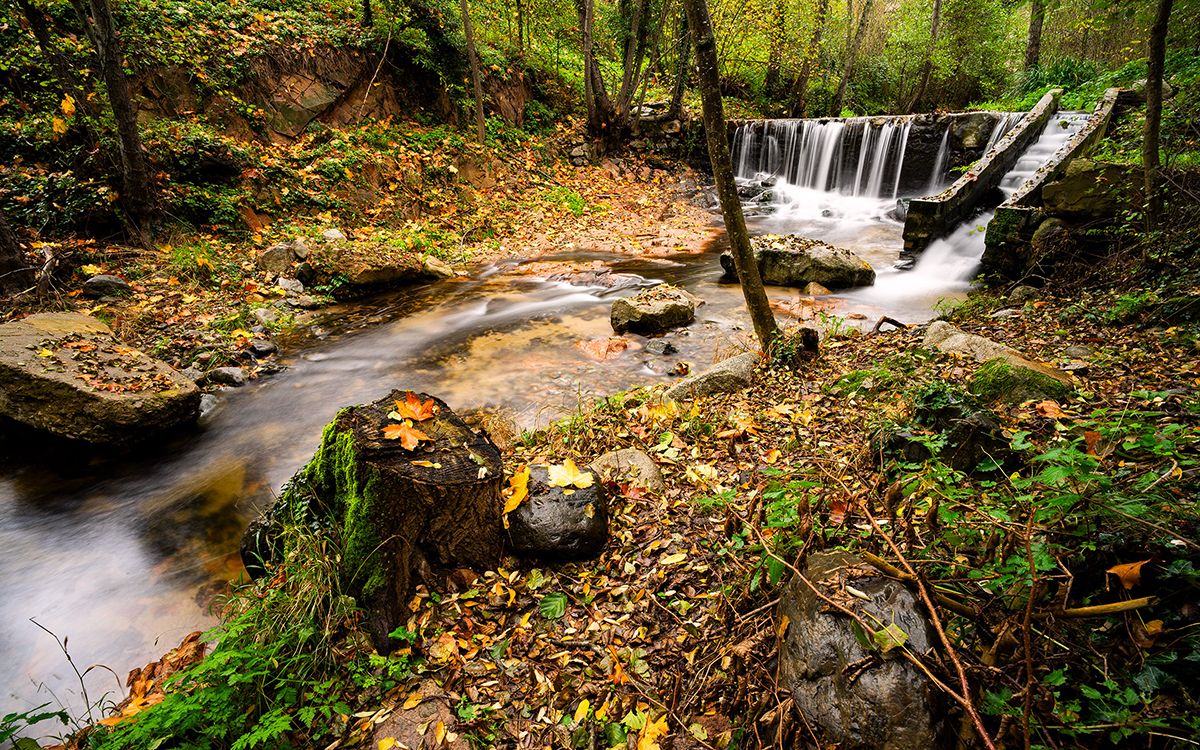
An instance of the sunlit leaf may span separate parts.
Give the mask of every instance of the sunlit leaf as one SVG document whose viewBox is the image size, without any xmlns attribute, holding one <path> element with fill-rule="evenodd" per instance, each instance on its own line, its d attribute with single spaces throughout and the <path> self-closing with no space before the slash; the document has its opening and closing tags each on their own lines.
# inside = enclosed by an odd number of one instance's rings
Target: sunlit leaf
<svg viewBox="0 0 1200 750">
<path fill-rule="evenodd" d="M 594 477 L 591 472 L 581 471 L 576 465 L 572 459 L 568 458 L 560 465 L 552 465 L 548 466 L 549 485 L 559 487 L 573 487 L 581 489 L 591 487 L 594 482 Z"/>
<path fill-rule="evenodd" d="M 388 425 L 383 428 L 383 438 L 390 440 L 399 440 L 403 448 L 410 451 L 416 448 L 419 443 L 423 441 L 428 441 L 432 442 L 433 439 L 425 433 L 413 427 L 407 423 L 399 424 Z"/>
</svg>

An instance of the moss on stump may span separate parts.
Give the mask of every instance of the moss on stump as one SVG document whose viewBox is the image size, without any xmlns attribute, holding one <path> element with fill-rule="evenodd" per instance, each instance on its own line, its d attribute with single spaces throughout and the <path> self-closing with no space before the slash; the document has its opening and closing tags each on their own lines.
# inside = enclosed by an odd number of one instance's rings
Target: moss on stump
<svg viewBox="0 0 1200 750">
<path fill-rule="evenodd" d="M 378 651 L 388 654 L 395 645 L 388 635 L 406 619 L 407 605 L 418 583 L 440 589 L 446 574 L 457 568 L 493 569 L 500 561 L 502 542 L 500 489 L 504 477 L 499 451 L 486 435 L 476 433 L 436 397 L 437 415 L 415 426 L 433 439 L 407 451 L 398 440 L 384 439 L 383 428 L 396 422 L 387 416 L 397 401 L 404 401 L 407 391 L 395 391 L 387 397 L 369 405 L 346 408 L 325 428 L 320 446 L 312 460 L 292 480 L 269 517 L 274 524 L 291 522 L 317 525 L 341 538 L 343 551 L 341 566 L 346 586 L 366 612 L 366 626 Z M 275 557 L 269 542 L 256 545 Z M 417 394 L 422 402 L 432 397 Z"/>
<path fill-rule="evenodd" d="M 1025 401 L 1049 399 L 1063 400 L 1073 391 L 1070 385 L 1049 375 L 1018 363 L 1012 358 L 998 357 L 984 362 L 973 378 L 969 387 L 970 392 L 987 401 L 997 401 L 1016 405 Z"/>
</svg>

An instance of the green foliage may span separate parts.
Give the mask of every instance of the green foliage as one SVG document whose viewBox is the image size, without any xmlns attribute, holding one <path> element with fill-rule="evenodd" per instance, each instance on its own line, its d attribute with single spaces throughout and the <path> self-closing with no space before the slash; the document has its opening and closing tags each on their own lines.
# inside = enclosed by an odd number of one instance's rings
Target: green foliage
<svg viewBox="0 0 1200 750">
<path fill-rule="evenodd" d="M 588 210 L 587 201 L 578 193 L 564 186 L 559 186 L 548 191 L 545 196 L 546 201 L 552 204 L 559 205 L 564 207 L 576 216 L 580 216 Z"/>
<path fill-rule="evenodd" d="M 9 713 L 0 718 L 0 743 L 11 742 L 15 745 L 19 743 L 18 736 L 28 728 L 45 721 L 58 720 L 64 727 L 68 725 L 69 719 L 67 712 L 63 710 L 53 711 L 42 711 L 51 704 L 46 703 L 26 711 Z"/>
<path fill-rule="evenodd" d="M 1071 388 L 1063 382 L 1028 367 L 1014 364 L 1000 357 L 985 362 L 979 369 L 970 384 L 970 391 L 984 401 L 1000 401 L 1013 404 L 1035 399 L 1064 399 L 1070 394 Z"/>
</svg>

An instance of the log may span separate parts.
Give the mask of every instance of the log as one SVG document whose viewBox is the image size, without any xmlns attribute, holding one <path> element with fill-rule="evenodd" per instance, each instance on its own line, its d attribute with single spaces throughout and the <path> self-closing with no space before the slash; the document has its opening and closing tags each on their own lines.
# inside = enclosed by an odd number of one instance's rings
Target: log
<svg viewBox="0 0 1200 750">
<path fill-rule="evenodd" d="M 380 654 L 390 653 L 398 644 L 388 634 L 407 620 L 407 605 L 419 582 L 434 590 L 443 587 L 448 573 L 456 568 L 490 569 L 499 564 L 503 541 L 500 492 L 504 477 L 499 451 L 485 433 L 476 433 L 440 399 L 416 393 L 420 403 L 432 399 L 437 414 L 412 425 L 432 439 L 407 450 L 399 440 L 384 437 L 384 427 L 401 424 L 389 415 L 409 392 L 398 390 L 371 404 L 345 408 L 325 430 L 314 459 L 292 479 L 264 525 L 278 532 L 284 519 L 320 528 L 340 540 L 343 551 L 340 569 L 344 586 L 365 611 L 366 629 Z M 267 538 L 243 543 L 244 559 L 248 549 L 269 560 L 287 552 L 260 526 L 257 532 Z"/>
</svg>

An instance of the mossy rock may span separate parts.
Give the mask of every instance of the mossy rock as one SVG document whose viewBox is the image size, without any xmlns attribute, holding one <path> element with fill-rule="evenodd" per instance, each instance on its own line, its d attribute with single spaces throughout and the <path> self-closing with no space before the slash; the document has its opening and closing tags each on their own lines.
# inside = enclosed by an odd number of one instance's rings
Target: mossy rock
<svg viewBox="0 0 1200 750">
<path fill-rule="evenodd" d="M 1073 389 L 1069 384 L 1050 375 L 1019 363 L 1012 358 L 999 357 L 989 360 L 982 365 L 973 378 L 969 387 L 970 392 L 986 401 L 1016 404 L 1031 400 L 1062 400 L 1069 396 Z"/>
</svg>

